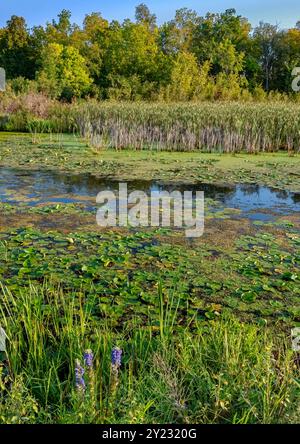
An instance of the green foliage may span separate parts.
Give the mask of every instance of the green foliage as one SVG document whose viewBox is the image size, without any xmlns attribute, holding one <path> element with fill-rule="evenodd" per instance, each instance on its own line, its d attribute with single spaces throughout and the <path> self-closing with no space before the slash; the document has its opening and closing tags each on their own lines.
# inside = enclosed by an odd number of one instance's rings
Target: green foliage
<svg viewBox="0 0 300 444">
<path fill-rule="evenodd" d="M 300 30 L 298 26 L 281 32 L 277 26 L 262 22 L 251 34 L 251 26 L 247 19 L 238 15 L 234 9 L 229 9 L 222 13 L 209 13 L 202 17 L 197 12 L 184 8 L 177 10 L 174 19 L 159 26 L 155 16 L 144 3 L 136 7 L 135 23 L 127 18 L 122 24 L 116 21 L 108 22 L 98 13 L 92 13 L 86 16 L 82 27 L 71 22 L 71 11 L 63 10 L 57 18 L 43 27 L 38 25 L 29 30 L 23 17 L 12 16 L 5 27 L 0 30 L 0 63 L 6 70 L 8 79 L 38 79 L 38 88 L 49 96 L 69 100 L 88 95 L 99 98 L 117 100 L 159 100 L 172 98 L 176 95 L 182 100 L 233 98 L 244 99 L 263 87 L 265 91 L 277 91 L 293 94 L 291 87 L 291 71 L 300 63 L 299 40 Z M 17 80 L 12 87 L 16 91 L 23 92 L 29 87 Z M 203 70 L 207 71 L 205 83 L 199 73 Z M 174 85 L 180 75 L 187 78 Z M 193 81 L 189 80 L 194 75 Z"/>
<path fill-rule="evenodd" d="M 136 11 L 135 16 L 137 23 L 142 23 L 147 25 L 151 28 L 154 28 L 156 25 L 156 16 L 150 12 L 149 8 L 145 4 L 141 4 L 136 7 Z"/>
<path fill-rule="evenodd" d="M 25 78 L 21 76 L 22 77 L 18 77 L 14 78 L 8 82 L 7 87 L 10 90 L 16 95 L 20 95 L 27 94 L 31 92 L 35 92 L 37 88 L 36 87 L 36 83 L 33 81 Z"/>
<path fill-rule="evenodd" d="M 0 205 L 2 225 L 0 236 L 0 323 L 6 332 L 12 384 L 8 387 L 0 376 L 0 423 L 218 423 L 299 423 L 299 385 L 298 356 L 290 348 L 290 329 L 298 324 L 300 289 L 299 224 L 296 217 L 267 225 L 251 227 L 242 218 L 225 220 L 233 210 L 215 211 L 221 205 L 209 198 L 206 210 L 208 236 L 202 241 L 187 244 L 179 232 L 165 229 L 133 230 L 90 230 L 83 227 L 95 221 L 81 206 L 58 204 L 28 206 L 27 191 L 32 194 L 32 178 L 27 174 L 21 193 L 16 185 L 9 188 L 16 201 L 27 199 L 22 205 Z M 51 177 L 66 180 L 55 169 L 94 172 L 109 176 L 118 172 L 127 159 L 131 178 L 133 170 L 138 170 L 139 178 L 145 178 L 138 162 L 142 155 L 147 166 L 152 162 L 161 179 L 172 178 L 181 169 L 183 180 L 198 180 L 204 171 L 205 178 L 228 182 L 239 180 L 260 182 L 279 173 L 279 185 L 283 189 L 289 165 L 295 164 L 294 177 L 299 177 L 299 157 L 290 158 L 286 155 L 233 156 L 151 153 L 117 153 L 116 158 L 94 153 L 71 136 L 63 138 L 41 135 L 39 143 L 29 142 L 31 136 L 1 134 L 1 165 L 11 158 L 33 170 L 32 177 L 41 174 L 44 189 L 51 182 L 37 166 L 54 170 Z M 85 393 L 75 391 L 74 365 L 86 349 L 92 349 L 95 356 L 93 371 L 85 370 L 87 389 Z M 116 379 L 111 370 L 110 353 L 115 345 L 123 349 L 123 364 Z M 231 166 L 235 161 L 239 162 L 235 172 L 222 176 L 221 162 Z M 85 177 L 67 174 L 66 187 L 79 184 Z M 237 224 L 242 234 L 236 239 Z M 132 112 L 132 106 L 125 105 L 127 112 Z M 184 108 L 180 104 L 177 117 Z"/>
<path fill-rule="evenodd" d="M 91 85 L 91 80 L 89 76 L 87 68 L 85 65 L 85 59 L 82 57 L 77 49 L 71 46 L 64 47 L 63 45 L 52 43 L 46 47 L 42 55 L 42 66 L 37 76 L 37 80 L 40 90 L 47 93 L 51 97 L 58 97 L 70 100 L 74 97 L 80 97 L 87 94 Z"/>
<path fill-rule="evenodd" d="M 120 234 L 106 231 L 105 236 L 96 232 L 47 232 L 30 228 L 10 229 L 0 233 L 0 253 L 1 261 L 0 276 L 7 287 L 17 295 L 26 295 L 31 284 L 38 284 L 42 281 L 60 282 L 66 299 L 75 291 L 84 293 L 84 299 L 97 319 L 105 317 L 114 328 L 137 315 L 136 323 L 142 325 L 156 318 L 160 309 L 157 305 L 157 282 L 162 282 L 160 297 L 167 301 L 173 301 L 177 309 L 172 309 L 172 317 L 177 311 L 182 323 L 192 323 L 196 320 L 216 318 L 230 307 L 234 307 L 242 318 L 249 316 L 257 321 L 263 319 L 277 327 L 293 327 L 299 318 L 300 279 L 299 270 L 299 234 L 291 227 L 284 225 L 285 233 L 283 240 L 261 230 L 256 236 L 244 236 L 238 239 L 235 246 L 223 256 L 219 254 L 212 262 L 210 246 L 202 243 L 189 250 L 183 242 L 166 230 Z M 53 215 L 52 222 L 59 218 L 67 223 L 66 215 L 71 215 L 75 222 L 80 215 L 80 208 L 47 207 L 18 212 L 15 216 L 21 220 L 28 215 L 33 221 L 37 215 Z M 210 220 L 214 216 L 207 207 L 207 216 Z M 218 219 L 226 218 L 226 214 L 217 214 Z M 10 214 L 9 208 L 3 208 L 3 212 Z M 217 247 L 219 252 L 223 252 L 222 247 Z M 284 242 L 284 248 L 279 242 Z"/>
<path fill-rule="evenodd" d="M 2 287 L 1 324 L 5 327 L 9 340 L 9 352 L 14 381 L 10 391 L 0 390 L 0 422 L 7 423 L 172 423 L 281 423 L 299 420 L 295 408 L 298 402 L 296 374 L 292 364 L 291 353 L 286 351 L 284 339 L 273 334 L 260 327 L 243 324 L 225 315 L 221 320 L 196 323 L 192 332 L 187 328 L 177 330 L 174 320 L 169 315 L 167 305 L 161 320 L 164 329 L 157 331 L 156 322 L 160 319 L 155 317 L 149 325 L 142 327 L 132 322 L 115 329 L 110 326 L 108 321 L 95 318 L 92 307 L 80 292 L 69 296 L 64 295 L 59 288 L 48 284 L 43 286 L 31 286 L 26 293 L 16 295 Z M 87 348 L 92 349 L 95 357 L 92 371 L 87 371 L 88 391 L 84 393 L 75 393 L 74 363 L 76 359 L 80 359 Z M 123 350 L 123 364 L 118 376 L 118 384 L 113 387 L 113 378 L 110 368 L 110 352 L 117 343 Z"/>
<path fill-rule="evenodd" d="M 197 89 L 200 88 L 200 84 L 199 80 L 200 76 L 200 70 L 198 66 L 197 61 L 195 56 L 189 53 L 180 52 L 176 57 L 173 66 L 171 74 L 171 79 L 170 83 L 167 88 L 167 97 L 172 100 L 177 101 L 188 101 L 195 98 Z"/>
<path fill-rule="evenodd" d="M 220 71 L 226 75 L 233 74 L 237 75 L 241 73 L 243 69 L 244 59 L 244 53 L 238 53 L 234 45 L 228 40 L 223 40 L 225 41 L 221 42 L 216 50 L 215 57 L 215 63 L 220 66 Z"/>
<path fill-rule="evenodd" d="M 36 401 L 32 396 L 24 383 L 24 377 L 20 375 L 17 376 L 11 385 L 8 394 L 5 388 L 1 384 L 1 373 L 0 375 L 0 424 L 34 424 L 36 421 L 37 415 L 39 411 L 38 405 Z"/>
<path fill-rule="evenodd" d="M 32 44 L 30 35 L 27 29 L 26 23 L 24 18 L 13 15 L 9 21 L 7 21 L 7 26 L 0 30 L 0 65 L 5 68 L 7 78 L 10 79 L 22 76 L 30 79 L 34 78 L 35 69 L 36 69 L 35 63 L 36 63 L 34 51 Z"/>
<path fill-rule="evenodd" d="M 132 100 L 144 98 L 149 98 L 148 92 L 150 88 L 150 97 L 158 87 L 161 75 L 160 70 L 164 61 L 163 54 L 160 53 L 157 44 L 157 30 L 152 31 L 148 24 L 143 22 L 135 24 L 128 20 L 121 26 L 118 24 L 111 24 L 109 31 L 109 38 L 106 49 L 104 51 L 102 63 L 102 77 L 106 77 L 107 93 L 108 98 L 112 99 L 127 100 Z M 103 87 L 106 87 L 102 80 Z"/>
</svg>

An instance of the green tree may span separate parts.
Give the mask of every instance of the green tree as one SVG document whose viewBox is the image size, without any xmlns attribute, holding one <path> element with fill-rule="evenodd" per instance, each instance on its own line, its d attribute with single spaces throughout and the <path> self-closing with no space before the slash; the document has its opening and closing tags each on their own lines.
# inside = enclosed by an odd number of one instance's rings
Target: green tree
<svg viewBox="0 0 300 444">
<path fill-rule="evenodd" d="M 126 85 L 126 98 L 128 98 L 128 90 L 134 90 L 139 83 L 139 91 L 145 90 L 145 98 L 149 98 L 151 91 L 157 91 L 159 85 L 165 68 L 163 54 L 159 51 L 158 40 L 158 29 L 152 29 L 145 23 L 134 23 L 129 20 L 125 20 L 121 26 L 118 22 L 112 22 L 109 28 L 107 46 L 104 52 L 101 74 L 102 80 L 102 85 L 109 93 L 109 95 L 115 97 L 115 89 L 118 89 L 121 84 Z M 133 81 L 133 87 L 129 89 L 128 85 Z M 134 94 L 130 97 L 134 99 Z M 139 99 L 141 93 L 138 93 Z"/>
<path fill-rule="evenodd" d="M 172 99 L 182 101 L 186 101 L 192 99 L 195 91 L 197 81 L 199 74 L 199 70 L 196 57 L 188 52 L 179 52 L 176 57 L 172 71 L 171 77 L 170 88 L 170 95 Z"/>
<path fill-rule="evenodd" d="M 251 27 L 248 21 L 244 17 L 237 15 L 235 9 L 229 9 L 224 12 L 225 13 L 215 14 L 208 13 L 205 17 L 200 17 L 200 22 L 194 31 L 193 40 L 193 45 L 192 49 L 200 63 L 208 59 L 213 59 L 215 51 L 220 44 L 226 40 L 228 40 L 235 47 L 238 52 L 244 52 L 250 37 L 250 33 Z"/>
<path fill-rule="evenodd" d="M 176 11 L 175 18 L 171 21 L 163 25 L 160 30 L 160 41 L 161 49 L 167 54 L 175 54 L 180 51 L 191 51 L 195 31 L 200 22 L 200 18 L 196 12 L 190 9 L 183 8 Z"/>
<path fill-rule="evenodd" d="M 300 66 L 300 29 L 296 27 L 280 33 L 278 32 L 276 46 L 276 58 L 274 62 L 272 83 L 271 87 L 280 91 L 291 92 L 291 80 L 292 82 L 291 74 L 294 68 Z"/>
<path fill-rule="evenodd" d="M 63 9 L 58 15 L 58 22 L 55 22 L 55 20 L 52 21 L 53 25 L 57 30 L 59 32 L 62 34 L 66 35 L 70 35 L 71 31 L 72 31 L 71 16 L 71 11 Z"/>
<path fill-rule="evenodd" d="M 261 22 L 258 27 L 255 28 L 253 36 L 255 44 L 257 45 L 257 57 L 259 61 L 261 67 L 262 75 L 262 79 L 261 79 L 264 84 L 266 91 L 269 91 L 273 81 L 274 68 L 278 54 L 277 48 L 278 38 L 278 27 L 279 26 Z"/>
<path fill-rule="evenodd" d="M 244 65 L 244 52 L 238 52 L 235 46 L 231 42 L 230 40 L 226 39 L 218 45 L 215 51 L 214 63 L 219 66 L 219 71 L 223 72 L 228 75 L 231 74 L 240 74 L 243 69 Z"/>
<path fill-rule="evenodd" d="M 174 101 L 187 101 L 195 99 L 203 99 L 211 97 L 213 80 L 209 77 L 210 63 L 206 61 L 200 68 L 197 62 L 196 56 L 188 52 L 179 52 L 174 60 L 169 85 L 163 89 L 163 95 L 166 99 Z"/>
<path fill-rule="evenodd" d="M 178 9 L 173 20 L 158 26 L 156 17 L 143 2 L 136 7 L 135 22 L 126 19 L 122 24 L 116 21 L 109 22 L 96 12 L 86 15 L 82 27 L 72 23 L 70 11 L 63 9 L 55 19 L 43 26 L 38 26 L 28 29 L 24 18 L 13 16 L 0 31 L 0 65 L 5 68 L 8 80 L 17 79 L 14 83 L 16 91 L 25 91 L 30 87 L 34 91 L 37 85 L 32 80 L 38 79 L 38 87 L 52 96 L 69 99 L 89 94 L 97 97 L 133 100 L 154 99 L 162 95 L 178 96 L 180 100 L 203 97 L 208 98 L 237 97 L 245 92 L 246 87 L 257 96 L 264 96 L 263 86 L 267 92 L 274 90 L 291 92 L 291 71 L 300 64 L 300 21 L 291 29 L 279 31 L 279 27 L 263 22 L 251 34 L 251 25 L 247 19 L 237 14 L 233 8 L 217 14 L 209 13 L 202 17 L 196 12 L 187 8 Z M 198 80 L 192 82 L 192 75 Z"/>
<path fill-rule="evenodd" d="M 102 74 L 102 70 L 103 60 L 109 44 L 109 22 L 102 17 L 100 13 L 94 13 L 85 16 L 83 26 L 82 45 L 80 50 L 81 54 L 85 57 L 90 74 L 92 77 L 95 85 L 99 86 L 103 83 Z"/>
<path fill-rule="evenodd" d="M 27 28 L 25 20 L 23 17 L 19 17 L 14 15 L 7 21 L 7 25 L 2 31 L 0 35 L 0 64 L 5 68 L 7 77 L 8 79 L 22 76 L 25 78 L 33 78 L 35 69 L 35 60 L 31 45 L 30 35 Z"/>
<path fill-rule="evenodd" d="M 71 11 L 63 9 L 58 15 L 58 20 L 54 20 L 53 19 L 51 23 L 47 23 L 46 28 L 47 43 L 56 43 L 64 45 L 71 44 L 70 40 L 75 30 L 78 30 L 78 26 L 71 23 Z"/>
<path fill-rule="evenodd" d="M 156 27 L 156 23 L 157 19 L 156 15 L 151 13 L 148 7 L 143 3 L 136 7 L 135 17 L 137 23 L 140 23 L 148 25 L 152 30 Z"/>
<path fill-rule="evenodd" d="M 86 66 L 86 62 L 77 49 L 71 46 L 65 46 L 55 43 L 50 43 L 44 50 L 42 57 L 42 67 L 37 76 L 38 83 L 41 90 L 47 92 L 50 96 L 63 98 L 69 100 L 75 97 L 80 97 L 88 94 L 92 82 L 89 76 L 88 70 Z"/>
</svg>

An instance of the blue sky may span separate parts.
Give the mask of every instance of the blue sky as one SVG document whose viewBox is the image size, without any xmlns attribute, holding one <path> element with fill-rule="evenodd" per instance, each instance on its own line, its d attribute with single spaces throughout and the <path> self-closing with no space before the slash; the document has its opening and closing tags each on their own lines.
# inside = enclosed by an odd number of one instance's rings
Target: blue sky
<svg viewBox="0 0 300 444">
<path fill-rule="evenodd" d="M 96 11 L 100 11 L 105 18 L 112 19 L 116 19 L 121 21 L 125 18 L 133 18 L 134 14 L 135 6 L 144 1 L 158 17 L 160 23 L 173 18 L 175 10 L 182 7 L 188 7 L 196 10 L 201 14 L 208 12 L 219 12 L 229 8 L 235 8 L 239 14 L 243 15 L 250 19 L 251 23 L 255 26 L 261 20 L 273 23 L 278 23 L 282 28 L 294 26 L 297 21 L 300 20 L 300 0 L 181 0 L 108 0 L 0 0 L 0 26 L 4 25 L 11 15 L 21 15 L 25 17 L 29 26 L 39 24 L 43 24 L 55 17 L 60 10 L 64 9 L 69 9 L 73 12 L 72 21 L 81 24 L 85 14 Z"/>
</svg>

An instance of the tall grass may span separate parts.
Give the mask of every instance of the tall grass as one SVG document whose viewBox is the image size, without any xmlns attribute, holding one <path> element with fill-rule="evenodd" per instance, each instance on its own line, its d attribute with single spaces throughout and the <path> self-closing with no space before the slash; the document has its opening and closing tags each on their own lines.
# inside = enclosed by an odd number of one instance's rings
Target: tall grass
<svg viewBox="0 0 300 444">
<path fill-rule="evenodd" d="M 121 103 L 86 101 L 68 104 L 52 101 L 40 95 L 32 95 L 0 102 L 0 130 L 31 132 L 35 138 L 37 133 L 67 133 L 78 132 L 94 149 L 117 149 L 187 151 L 199 151 L 233 153 L 242 151 L 251 153 L 264 152 L 275 152 L 282 149 L 292 153 L 300 151 L 300 105 L 293 102 L 264 102 L 260 103 L 224 102 L 180 103 L 176 104 L 158 103 Z"/>
<path fill-rule="evenodd" d="M 99 104 L 91 103 L 78 107 L 75 111 L 75 121 L 82 136 L 87 139 L 94 148 L 110 148 L 121 149 L 126 148 L 138 150 L 146 149 L 155 150 L 183 151 L 234 152 L 246 151 L 250 153 L 261 152 L 272 152 L 280 149 L 299 152 L 300 148 L 300 105 L 279 103 L 247 104 L 233 102 L 228 103 L 170 104 Z"/>
<path fill-rule="evenodd" d="M 284 339 L 280 339 L 254 325 L 247 325 L 226 316 L 219 321 L 195 322 L 187 328 L 180 328 L 176 322 L 176 307 L 165 305 L 158 294 L 158 317 L 143 327 L 136 326 L 134 318 L 113 329 L 108 319 L 98 319 L 93 316 L 93 305 L 81 294 L 65 295 L 59 287 L 44 283 L 39 286 L 32 286 L 15 295 L 3 286 L 1 292 L 0 324 L 6 331 L 9 339 L 8 348 L 12 378 L 11 386 L 5 389 L 0 383 L 0 423 L 9 423 L 237 423 L 259 423 L 296 422 L 299 418 L 297 389 L 299 394 L 292 354 Z M 92 349 L 94 354 L 93 375 L 86 371 L 87 388 L 85 392 L 75 391 L 74 368 L 76 359 L 82 360 L 82 354 L 85 349 Z M 111 371 L 110 352 L 115 345 L 123 349 L 123 364 L 117 376 Z"/>
<path fill-rule="evenodd" d="M 72 104 L 65 104 L 49 100 L 40 95 L 31 95 L 0 102 L 0 129 L 8 131 L 27 131 L 33 134 L 42 133 L 62 133 L 79 132 L 93 148 L 102 149 L 110 148 L 118 149 L 186 151 L 229 152 L 274 152 L 282 149 L 291 152 L 300 152 L 300 105 L 293 102 L 264 102 L 260 103 L 224 102 L 180 103 L 176 104 L 158 103 L 122 103 L 83 101 Z"/>
</svg>

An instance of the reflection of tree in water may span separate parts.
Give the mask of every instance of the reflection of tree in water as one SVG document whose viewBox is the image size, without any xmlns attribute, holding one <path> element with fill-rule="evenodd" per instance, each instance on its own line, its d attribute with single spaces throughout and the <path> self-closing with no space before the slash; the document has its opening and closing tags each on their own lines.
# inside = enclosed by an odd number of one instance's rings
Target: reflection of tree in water
<svg viewBox="0 0 300 444">
<path fill-rule="evenodd" d="M 296 194 L 292 194 L 292 198 L 294 202 L 295 203 L 300 203 L 300 193 L 294 193 Z"/>
<path fill-rule="evenodd" d="M 51 173 L 47 172 L 44 178 L 54 189 L 55 187 L 58 192 L 63 193 L 84 194 L 92 196 L 96 195 L 100 191 L 105 188 L 110 188 L 104 182 L 104 181 L 94 176 L 87 174 L 81 174 L 69 175 L 58 173 Z"/>
<path fill-rule="evenodd" d="M 240 190 L 243 194 L 248 196 L 251 195 L 255 194 L 259 195 L 260 189 L 261 191 L 261 186 L 257 184 L 243 184 L 239 186 Z"/>
<path fill-rule="evenodd" d="M 147 192 L 150 197 L 152 191 L 161 192 L 166 191 L 170 193 L 177 191 L 181 192 L 183 198 L 185 191 L 193 192 L 193 199 L 197 196 L 196 195 L 196 192 L 204 192 L 205 199 L 211 199 L 220 202 L 224 205 L 228 199 L 232 198 L 236 194 L 237 186 L 234 185 L 230 186 L 207 184 L 200 183 L 196 184 L 178 184 L 174 183 L 170 184 L 161 184 L 156 182 L 151 184 L 151 190 L 142 190 Z M 193 207 L 196 202 L 193 200 Z M 186 200 L 184 204 L 187 204 Z"/>
<path fill-rule="evenodd" d="M 300 202 L 300 194 L 294 194 L 285 190 L 280 190 L 267 187 L 263 187 L 257 184 L 242 184 L 241 186 L 240 184 L 240 189 L 244 195 L 255 195 L 253 194 L 259 195 L 260 191 L 264 190 L 271 194 L 273 194 L 279 200 L 286 200 L 290 198 L 295 202 Z"/>
<path fill-rule="evenodd" d="M 277 198 L 283 200 L 285 200 L 292 196 L 291 193 L 288 192 L 284 190 L 270 190 L 275 193 Z"/>
<path fill-rule="evenodd" d="M 95 197 L 100 191 L 107 190 L 119 191 L 119 181 L 104 180 L 94 175 L 88 174 L 66 174 L 61 172 L 47 171 L 25 171 L 21 169 L 1 169 L 1 175 L 0 186 L 5 185 L 6 188 L 23 190 L 26 193 L 35 193 L 44 196 L 71 194 L 91 197 Z M 202 184 L 165 183 L 145 181 L 132 181 L 128 183 L 128 192 L 139 190 L 145 192 L 150 196 L 152 191 L 179 191 L 182 193 L 185 191 L 204 191 L 206 198 L 214 199 L 226 204 L 226 201 L 233 200 L 237 194 L 240 202 L 244 196 L 252 196 L 253 201 L 260 195 L 262 191 L 266 191 L 266 196 L 261 195 L 266 206 L 269 204 L 268 199 L 272 196 L 281 201 L 291 200 L 287 204 L 293 203 L 300 204 L 300 193 L 292 193 L 282 190 L 273 189 L 255 184 L 224 185 Z"/>
</svg>

